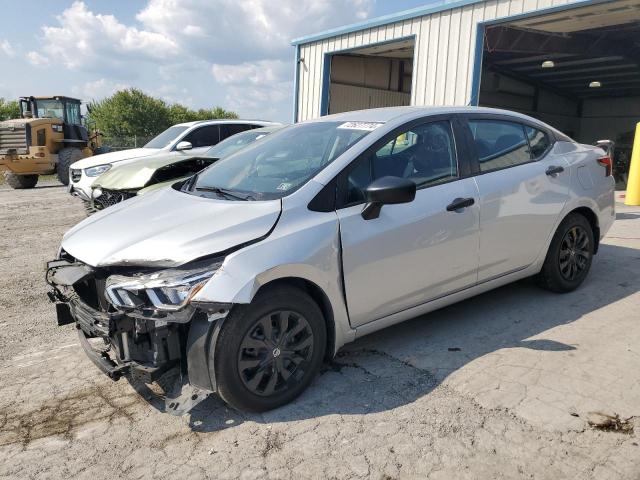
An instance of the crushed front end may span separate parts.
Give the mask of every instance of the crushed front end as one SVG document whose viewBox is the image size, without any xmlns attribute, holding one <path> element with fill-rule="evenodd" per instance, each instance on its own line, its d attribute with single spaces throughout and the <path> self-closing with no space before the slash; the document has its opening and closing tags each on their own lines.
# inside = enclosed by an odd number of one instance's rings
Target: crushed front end
<svg viewBox="0 0 640 480">
<path fill-rule="evenodd" d="M 137 191 L 133 190 L 115 190 L 105 189 L 98 187 L 94 187 L 92 190 L 92 198 L 84 203 L 87 213 L 91 214 L 107 208 L 116 204 L 134 197 L 137 195 Z"/>
<path fill-rule="evenodd" d="M 176 379 L 165 397 L 165 411 L 178 415 L 186 413 L 215 390 L 215 377 L 210 352 L 214 345 L 221 325 L 228 313 L 229 305 L 191 302 L 192 298 L 220 266 L 219 262 L 207 261 L 177 269 L 160 269 L 127 267 L 93 268 L 62 251 L 59 259 L 47 264 L 46 281 L 52 288 L 48 295 L 56 305 L 58 325 L 75 324 L 81 345 L 92 362 L 104 373 L 114 380 L 124 377 L 134 384 L 157 382 L 166 374 Z"/>
</svg>

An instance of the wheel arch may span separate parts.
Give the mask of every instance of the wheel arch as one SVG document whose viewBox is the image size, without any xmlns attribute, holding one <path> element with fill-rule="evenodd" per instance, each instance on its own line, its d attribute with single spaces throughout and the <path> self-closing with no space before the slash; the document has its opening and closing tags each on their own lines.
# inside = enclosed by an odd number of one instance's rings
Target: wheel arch
<svg viewBox="0 0 640 480">
<path fill-rule="evenodd" d="M 329 298 L 322 288 L 315 283 L 305 278 L 290 276 L 275 279 L 261 285 L 255 293 L 254 296 L 268 288 L 272 288 L 278 286 L 290 286 L 298 288 L 306 293 L 311 297 L 321 310 L 326 325 L 327 331 L 326 359 L 332 358 L 334 354 L 336 346 L 336 327 L 333 307 Z"/>
<path fill-rule="evenodd" d="M 600 240 L 600 232 L 599 221 L 598 217 L 594 211 L 590 208 L 586 206 L 582 206 L 574 209 L 569 212 L 563 217 L 563 221 L 570 215 L 576 213 L 581 215 L 586 218 L 591 226 L 594 236 L 594 253 L 595 255 L 598 251 Z"/>
</svg>

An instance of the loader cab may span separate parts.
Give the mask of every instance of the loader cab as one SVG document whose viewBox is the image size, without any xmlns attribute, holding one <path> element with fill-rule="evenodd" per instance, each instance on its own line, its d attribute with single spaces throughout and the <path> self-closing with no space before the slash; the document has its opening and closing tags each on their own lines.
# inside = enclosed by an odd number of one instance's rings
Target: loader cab
<svg viewBox="0 0 640 480">
<path fill-rule="evenodd" d="M 20 97 L 20 103 L 21 118 L 53 118 L 61 120 L 67 125 L 82 125 L 82 119 L 80 109 L 80 100 L 68 97 L 59 96 L 53 97 L 32 97 Z"/>
</svg>

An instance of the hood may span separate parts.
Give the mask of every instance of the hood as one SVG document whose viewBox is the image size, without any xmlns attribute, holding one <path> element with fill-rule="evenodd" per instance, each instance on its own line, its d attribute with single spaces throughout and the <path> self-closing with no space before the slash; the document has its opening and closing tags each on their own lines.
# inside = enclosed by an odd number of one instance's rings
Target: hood
<svg viewBox="0 0 640 480">
<path fill-rule="evenodd" d="M 165 166 L 187 159 L 192 157 L 186 155 L 178 156 L 172 153 L 170 154 L 160 154 L 126 161 L 122 161 L 100 176 L 93 185 L 95 187 L 99 186 L 106 189 L 123 190 L 138 189 L 142 188 L 146 185 L 157 170 Z"/>
<path fill-rule="evenodd" d="M 281 211 L 281 201 L 234 201 L 205 198 L 183 193 L 171 188 L 165 188 L 141 197 L 136 197 L 106 209 L 84 220 L 66 233 L 62 242 L 62 248 L 78 260 L 95 267 L 132 265 L 137 266 L 174 267 L 201 257 L 221 252 L 267 235 L 276 223 Z"/>
<path fill-rule="evenodd" d="M 110 164 L 130 159 L 144 157 L 165 152 L 164 150 L 145 148 L 136 148 L 108 153 L 87 157 L 72 164 L 70 168 L 79 169 L 85 169 L 87 168 L 105 164 Z"/>
</svg>

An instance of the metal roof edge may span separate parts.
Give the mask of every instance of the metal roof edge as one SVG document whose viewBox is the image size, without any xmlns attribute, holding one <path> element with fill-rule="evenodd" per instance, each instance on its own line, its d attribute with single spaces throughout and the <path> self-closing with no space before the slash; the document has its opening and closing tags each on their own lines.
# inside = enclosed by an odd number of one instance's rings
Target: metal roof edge
<svg viewBox="0 0 640 480">
<path fill-rule="evenodd" d="M 344 26 L 326 30 L 322 32 L 301 37 L 292 40 L 291 45 L 295 46 L 320 40 L 343 34 L 352 33 L 357 31 L 415 18 L 483 2 L 487 0 L 464 0 L 448 1 L 446 1 L 436 4 L 431 4 L 399 12 L 378 17 Z"/>
</svg>

